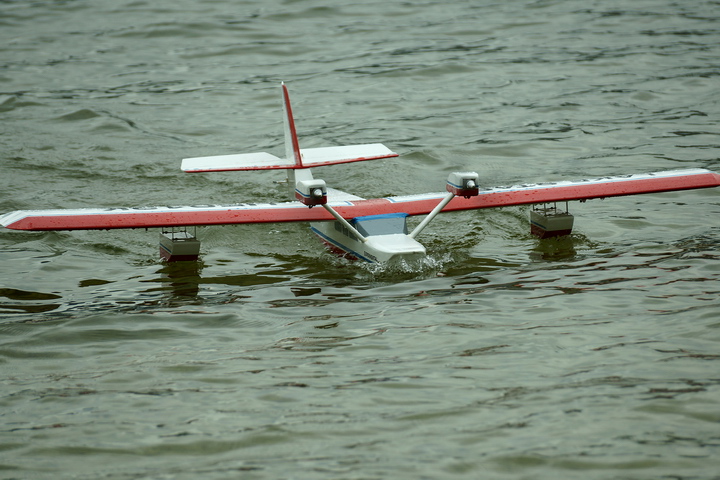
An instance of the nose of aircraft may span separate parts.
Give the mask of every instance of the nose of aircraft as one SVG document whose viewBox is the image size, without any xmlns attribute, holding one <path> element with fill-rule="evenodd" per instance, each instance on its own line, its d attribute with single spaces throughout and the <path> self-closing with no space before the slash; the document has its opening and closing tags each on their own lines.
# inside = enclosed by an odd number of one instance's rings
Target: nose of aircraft
<svg viewBox="0 0 720 480">
<path fill-rule="evenodd" d="M 378 262 L 387 262 L 391 260 L 411 260 L 421 258 L 426 255 L 426 250 L 424 246 L 408 235 L 404 234 L 389 234 L 387 235 L 376 235 L 368 237 L 364 245 L 366 256 Z"/>
</svg>

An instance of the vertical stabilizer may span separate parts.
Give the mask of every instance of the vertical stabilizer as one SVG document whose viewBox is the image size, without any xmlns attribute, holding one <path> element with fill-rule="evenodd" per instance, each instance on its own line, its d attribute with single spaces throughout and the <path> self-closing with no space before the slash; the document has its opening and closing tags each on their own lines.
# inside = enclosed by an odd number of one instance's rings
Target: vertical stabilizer
<svg viewBox="0 0 720 480">
<path fill-rule="evenodd" d="M 302 159 L 294 121 L 288 90 L 284 83 L 282 83 L 283 98 L 284 120 L 285 135 L 286 157 L 288 161 L 294 161 L 296 166 L 302 168 Z"/>
</svg>

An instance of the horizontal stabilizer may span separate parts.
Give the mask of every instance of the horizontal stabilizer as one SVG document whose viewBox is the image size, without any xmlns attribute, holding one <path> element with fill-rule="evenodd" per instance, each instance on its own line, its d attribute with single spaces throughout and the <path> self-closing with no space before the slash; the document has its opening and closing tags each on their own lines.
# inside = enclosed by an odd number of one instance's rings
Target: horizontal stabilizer
<svg viewBox="0 0 720 480">
<path fill-rule="evenodd" d="M 398 155 L 382 144 L 367 144 L 363 145 L 341 146 L 316 148 L 302 149 L 301 152 L 303 167 L 311 167 L 329 165 L 387 158 L 397 157 Z"/>
<path fill-rule="evenodd" d="M 192 173 L 199 172 L 216 172 L 250 170 L 279 169 L 294 168 L 294 163 L 265 152 L 257 152 L 259 153 L 236 154 L 190 158 L 187 158 L 182 161 L 181 168 L 183 171 Z"/>
<path fill-rule="evenodd" d="M 367 144 L 363 145 L 326 147 L 305 149 L 301 150 L 302 166 L 298 166 L 294 161 L 280 158 L 265 152 L 189 158 L 182 160 L 181 170 L 191 173 L 280 169 L 296 169 L 338 164 L 395 157 L 399 156 L 382 144 Z"/>
<path fill-rule="evenodd" d="M 182 161 L 181 169 L 186 172 L 214 172 L 283 169 L 301 169 L 305 168 L 395 157 L 399 156 L 382 144 L 371 144 L 301 149 L 298 140 L 287 87 L 282 83 L 285 134 L 286 158 L 282 159 L 265 152 L 242 154 L 187 158 Z"/>
</svg>

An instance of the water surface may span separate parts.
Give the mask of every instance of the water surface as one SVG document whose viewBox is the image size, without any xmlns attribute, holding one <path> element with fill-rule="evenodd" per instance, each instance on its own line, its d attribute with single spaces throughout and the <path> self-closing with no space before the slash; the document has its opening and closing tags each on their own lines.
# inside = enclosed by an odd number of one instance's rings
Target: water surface
<svg viewBox="0 0 720 480">
<path fill-rule="evenodd" d="M 5 478 L 568 478 L 716 478 L 720 467 L 718 344 L 720 340 L 720 191 L 713 189 L 573 204 L 576 232 L 562 241 L 540 241 L 530 236 L 526 208 L 447 214 L 421 236 L 430 253 L 426 262 L 401 268 L 371 268 L 332 257 L 302 224 L 202 228 L 203 254 L 199 263 L 166 265 L 157 260 L 157 231 L 59 232 L 0 231 L 0 477 Z M 367 197 L 441 190 L 449 171 L 476 170 L 485 187 L 695 167 L 718 170 L 720 39 L 718 2 L 614 1 L 399 2 L 219 1 L 90 2 L 76 1 L 3 2 L 0 6 L 1 210 L 283 201 L 282 172 L 185 175 L 178 168 L 183 157 L 259 151 L 283 152 L 280 81 L 289 84 L 302 146 L 382 142 L 402 155 L 396 159 L 328 168 L 321 173 L 328 184 Z"/>
</svg>

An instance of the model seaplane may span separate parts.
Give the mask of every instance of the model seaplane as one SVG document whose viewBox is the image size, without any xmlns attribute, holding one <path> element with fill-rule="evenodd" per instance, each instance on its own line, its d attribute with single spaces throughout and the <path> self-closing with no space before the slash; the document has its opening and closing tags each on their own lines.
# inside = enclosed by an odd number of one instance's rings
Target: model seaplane
<svg viewBox="0 0 720 480">
<path fill-rule="evenodd" d="M 282 203 L 140 208 L 109 208 L 17 211 L 0 216 L 0 224 L 9 229 L 38 231 L 137 228 L 160 228 L 160 254 L 166 261 L 197 260 L 201 242 L 186 228 L 196 226 L 283 222 L 310 222 L 310 228 L 333 252 L 370 263 L 414 259 L 426 255 L 426 248 L 416 239 L 435 216 L 442 212 L 532 204 L 530 231 L 541 238 L 571 234 L 574 216 L 556 204 L 569 201 L 712 187 L 720 186 L 720 174 L 704 169 L 690 169 L 600 178 L 596 179 L 481 189 L 476 172 L 452 172 L 447 179 L 446 192 L 366 199 L 328 187 L 324 181 L 314 177 L 311 169 L 331 165 L 396 157 L 396 153 L 381 144 L 373 144 L 301 149 L 299 143 L 287 87 L 282 83 L 286 158 L 280 158 L 266 152 L 191 158 L 182 160 L 181 170 L 192 173 L 286 169 L 292 201 Z M 411 231 L 408 227 L 407 216 L 426 215 Z"/>
</svg>

